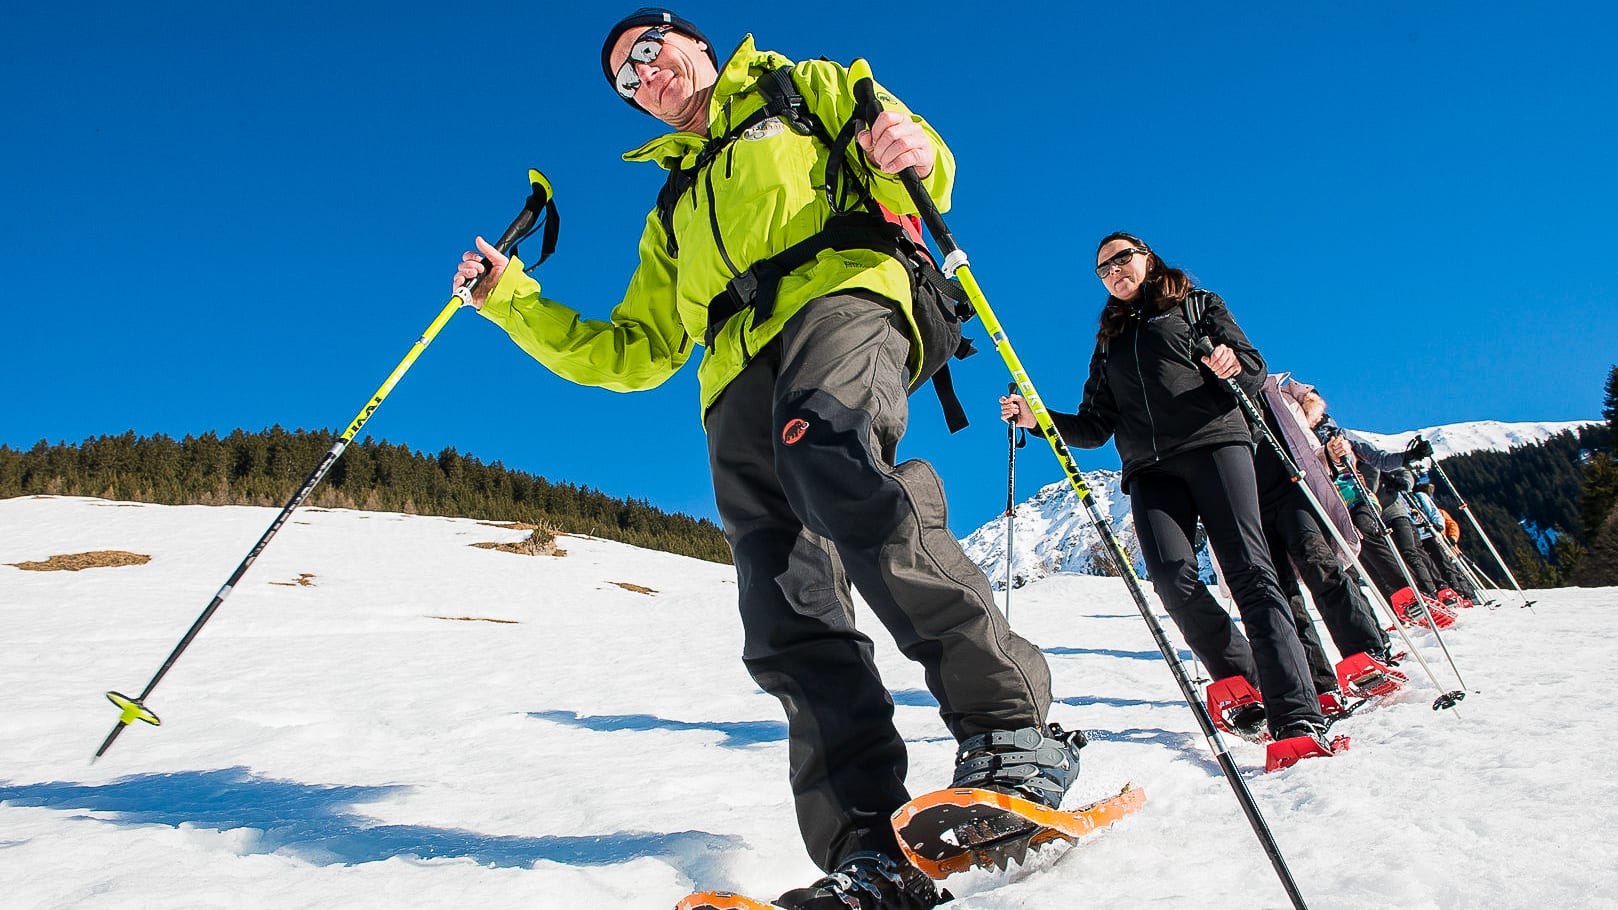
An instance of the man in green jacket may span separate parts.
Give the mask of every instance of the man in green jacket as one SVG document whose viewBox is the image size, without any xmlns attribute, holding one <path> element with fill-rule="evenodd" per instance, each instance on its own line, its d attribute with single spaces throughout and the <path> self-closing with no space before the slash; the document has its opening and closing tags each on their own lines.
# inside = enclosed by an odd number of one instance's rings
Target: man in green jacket
<svg viewBox="0 0 1618 910">
<path fill-rule="evenodd" d="M 851 581 L 906 655 L 922 663 L 945 724 L 960 744 L 954 785 L 999 789 L 1055 807 L 1077 775 L 1079 736 L 1045 724 L 1051 698 L 1048 667 L 1038 649 L 1012 632 L 995 606 L 986 577 L 965 555 L 948 528 L 940 479 L 923 460 L 892 463 L 907 421 L 907 389 L 918 368 L 910 271 L 890 252 L 827 239 L 826 223 L 878 219 L 827 190 L 834 171 L 855 175 L 854 191 L 894 212 L 915 212 L 897 172 L 912 166 L 942 209 L 948 206 L 954 160 L 932 128 L 879 89 L 886 111 L 856 135 L 857 149 L 827 145 L 856 115 L 848 70 L 824 60 L 796 64 L 745 39 L 722 65 L 702 31 L 666 9 L 642 9 L 612 26 L 602 49 L 603 72 L 622 98 L 675 129 L 623 157 L 655 161 L 674 175 L 644 226 L 638 267 L 609 321 L 590 320 L 541 294 L 538 284 L 481 238 L 460 264 L 454 286 L 489 269 L 472 302 L 534 358 L 566 380 L 624 391 L 654 388 L 682 366 L 699 343 L 705 349 L 698 369 L 716 501 L 737 570 L 746 667 L 761 687 L 781 700 L 789 723 L 789 773 L 802 833 L 813 860 L 831 875 L 780 898 L 787 907 L 925 908 L 940 901 L 929 879 L 903 861 L 889 824 L 889 815 L 907 800 L 905 747 L 893 724 L 893 702 L 876 672 L 871 641 L 855 628 Z M 819 130 L 769 114 L 761 79 L 783 77 Z M 755 266 L 806 242 L 814 254 L 754 289 Z"/>
</svg>

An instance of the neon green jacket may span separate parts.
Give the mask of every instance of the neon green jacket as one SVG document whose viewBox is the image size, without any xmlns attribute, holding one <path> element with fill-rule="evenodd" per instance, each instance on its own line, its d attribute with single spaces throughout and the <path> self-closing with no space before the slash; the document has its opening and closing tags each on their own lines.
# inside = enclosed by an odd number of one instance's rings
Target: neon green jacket
<svg viewBox="0 0 1618 910">
<path fill-rule="evenodd" d="M 514 257 L 480 312 L 507 332 L 518 345 L 558 375 L 573 382 L 627 392 L 656 387 L 680 368 L 708 331 L 707 303 L 723 291 L 733 274 L 714 238 L 716 224 L 731 262 L 740 270 L 820 231 L 832 213 L 822 188 L 828 151 L 818 139 L 773 126 L 773 119 L 749 131 L 711 163 L 713 220 L 705 175 L 677 203 L 672 216 L 679 257 L 668 255 L 665 231 L 654 209 L 648 216 L 639 243 L 640 263 L 609 321 L 585 319 L 576 311 L 540 295 L 540 288 Z M 909 305 L 911 288 L 905 267 L 886 255 L 870 250 L 827 251 L 782 279 L 773 313 L 755 327 L 750 312 L 727 321 L 698 365 L 703 413 L 729 382 L 807 301 L 847 289 L 866 289 Z M 720 70 L 709 107 L 710 134 L 720 135 L 764 104 L 752 86 L 763 73 L 792 62 L 773 52 L 756 50 L 750 34 Z M 853 114 L 855 105 L 846 68 L 832 62 L 810 61 L 796 65 L 792 77 L 810 107 L 833 135 Z M 707 137 L 683 131 L 666 134 L 624 155 L 625 161 L 654 161 L 663 166 L 693 163 Z M 948 209 L 954 159 L 932 128 L 911 114 L 928 132 L 938 150 L 933 169 L 924 183 L 942 212 Z M 916 211 L 899 177 L 872 171 L 872 192 L 890 211 L 912 214 Z M 878 95 L 890 111 L 909 112 L 879 86 Z M 912 351 L 912 367 L 919 363 L 920 351 Z"/>
</svg>

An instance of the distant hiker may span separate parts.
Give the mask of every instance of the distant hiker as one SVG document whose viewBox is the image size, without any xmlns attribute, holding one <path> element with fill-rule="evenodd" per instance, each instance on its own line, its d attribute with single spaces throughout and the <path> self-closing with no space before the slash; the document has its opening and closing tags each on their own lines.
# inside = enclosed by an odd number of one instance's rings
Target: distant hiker
<svg viewBox="0 0 1618 910">
<path fill-rule="evenodd" d="M 1421 542 L 1423 522 L 1418 523 L 1419 512 L 1405 496 L 1413 489 L 1414 479 L 1412 472 L 1405 467 L 1382 472 L 1378 495 L 1382 508 L 1382 518 L 1392 532 L 1397 550 L 1417 583 L 1420 593 L 1428 597 L 1436 597 L 1437 592 L 1445 586 Z"/>
<path fill-rule="evenodd" d="M 1438 507 L 1433 498 L 1435 487 L 1428 479 L 1421 478 L 1409 496 L 1414 504 L 1413 512 L 1419 512 L 1424 524 L 1421 542 L 1438 576 L 1446 586 L 1468 600 L 1475 602 L 1480 599 L 1480 594 L 1471 583 L 1458 559 L 1457 552 L 1447 537 L 1446 513 Z"/>
<path fill-rule="evenodd" d="M 1279 588 L 1260 519 L 1253 459 L 1254 442 L 1245 418 L 1221 380 L 1233 377 L 1253 397 L 1266 379 L 1265 364 L 1218 296 L 1195 289 L 1187 273 L 1169 266 L 1140 238 L 1121 232 L 1103 237 L 1096 254 L 1096 273 L 1108 291 L 1078 413 L 1050 413 L 1055 428 L 1070 447 L 1095 448 L 1113 438 L 1122 463 L 1121 486 L 1129 496 L 1142 552 L 1152 585 L 1192 649 L 1216 679 L 1240 676 L 1258 685 L 1274 739 L 1308 736 L 1320 740 L 1325 726 L 1288 602 Z M 1246 640 L 1198 577 L 1193 542 L 1199 516 L 1243 620 Z M 1036 419 L 1020 394 L 1001 397 L 1002 417 L 1034 430 Z M 1209 356 L 1193 355 L 1194 338 L 1206 337 L 1216 345 Z M 1194 294 L 1203 308 L 1198 317 L 1187 305 Z"/>
<path fill-rule="evenodd" d="M 612 25 L 601 51 L 602 72 L 621 100 L 675 128 L 625 156 L 671 170 L 661 198 L 642 226 L 638 265 L 610 319 L 598 322 L 541 295 L 539 285 L 478 237 L 477 248 L 491 264 L 473 302 L 531 355 L 564 379 L 625 392 L 651 388 L 668 379 L 702 345 L 698 377 L 716 501 L 737 570 L 745 665 L 760 687 L 780 699 L 790 726 L 789 773 L 802 834 L 812 859 L 831 875 L 781 897 L 783 907 L 929 908 L 941 899 L 930 880 L 901 857 L 888 816 L 907 801 L 905 744 L 893 724 L 894 706 L 876 671 L 871 640 L 855 628 L 850 580 L 906 655 L 922 664 L 946 726 L 959 744 L 954 785 L 1004 790 L 1055 807 L 1078 774 L 1079 735 L 1045 725 L 1051 698 L 1049 670 L 1040 650 L 1008 629 L 986 580 L 947 527 L 942 482 L 926 461 L 893 462 L 908 419 L 907 393 L 923 356 L 913 326 L 913 277 L 878 203 L 895 213 L 916 211 L 897 173 L 913 166 L 933 198 L 948 208 L 954 159 L 932 127 L 879 88 L 887 112 L 853 136 L 854 99 L 847 69 L 827 60 L 798 63 L 755 47 L 750 34 L 724 62 L 696 26 L 667 10 L 646 7 Z M 454 279 L 457 287 L 483 270 L 477 252 L 466 253 Z"/>
<path fill-rule="evenodd" d="M 1271 375 L 1264 384 L 1260 405 L 1269 428 L 1304 474 L 1316 499 L 1330 514 L 1338 532 L 1354 551 L 1342 553 L 1277 454 L 1267 446 L 1259 445 L 1254 461 L 1262 522 L 1281 588 L 1288 597 L 1324 712 L 1342 711 L 1343 704 L 1333 663 L 1326 659 L 1304 609 L 1298 581 L 1308 588 L 1336 649 L 1342 657 L 1360 653 L 1386 658 L 1389 641 L 1348 566 L 1359 553 L 1361 538 L 1330 476 L 1323 446 L 1315 437 L 1310 424 L 1325 412 L 1324 402 L 1308 384 L 1293 381 L 1282 385 L 1285 376 Z"/>
<path fill-rule="evenodd" d="M 1342 430 L 1323 409 L 1313 426 L 1317 436 L 1325 445 L 1334 470 L 1357 473 L 1372 498 L 1360 500 L 1352 483 L 1341 483 L 1339 487 L 1362 538 L 1361 562 L 1372 576 L 1370 580 L 1390 602 L 1397 592 L 1408 586 L 1400 561 L 1421 550 L 1407 516 L 1394 515 L 1389 527 L 1393 540 L 1392 547 L 1384 540 L 1378 516 L 1383 510 L 1381 503 L 1375 500 L 1383 472 L 1401 468 L 1431 453 L 1431 445 L 1426 443 L 1406 453 L 1395 453 L 1384 450 L 1351 431 Z M 1430 574 L 1407 565 L 1420 593 L 1430 597 L 1436 593 Z"/>
</svg>

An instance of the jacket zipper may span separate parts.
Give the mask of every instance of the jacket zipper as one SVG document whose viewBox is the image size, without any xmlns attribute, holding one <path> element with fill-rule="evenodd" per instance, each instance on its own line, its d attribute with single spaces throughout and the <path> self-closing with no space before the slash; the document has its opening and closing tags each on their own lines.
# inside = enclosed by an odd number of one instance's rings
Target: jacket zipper
<svg viewBox="0 0 1618 910">
<path fill-rule="evenodd" d="M 1139 351 L 1139 341 L 1146 324 L 1144 318 L 1137 318 L 1133 342 L 1136 370 L 1149 423 L 1154 462 L 1160 460 L 1159 450 L 1156 444 L 1155 420 L 1150 407 L 1149 395 L 1141 368 L 1141 363 Z"/>
</svg>

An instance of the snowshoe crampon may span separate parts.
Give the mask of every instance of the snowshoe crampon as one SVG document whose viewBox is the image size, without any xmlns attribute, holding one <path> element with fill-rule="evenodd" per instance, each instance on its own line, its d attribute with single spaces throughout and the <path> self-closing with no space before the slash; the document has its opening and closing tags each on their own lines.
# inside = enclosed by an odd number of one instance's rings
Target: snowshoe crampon
<svg viewBox="0 0 1618 910">
<path fill-rule="evenodd" d="M 1266 755 L 1266 772 L 1271 772 L 1291 766 L 1301 760 L 1314 757 L 1328 757 L 1338 752 L 1347 750 L 1350 742 L 1348 736 L 1338 736 L 1326 741 L 1323 735 L 1299 735 L 1276 740 L 1268 745 Z"/>
<path fill-rule="evenodd" d="M 1217 729 L 1236 735 L 1253 742 L 1263 743 L 1267 738 L 1265 731 L 1265 716 L 1260 695 L 1243 676 L 1232 676 L 1210 683 L 1206 690 L 1207 710 Z"/>
<path fill-rule="evenodd" d="M 686 897 L 675 906 L 675 910 L 780 910 L 775 905 L 758 901 L 751 898 L 724 891 L 697 892 Z"/>
<path fill-rule="evenodd" d="M 998 792 L 968 788 L 939 790 L 913 799 L 894 813 L 891 821 L 903 852 L 912 864 L 936 880 L 975 867 L 1002 869 L 1013 861 L 1021 863 L 1030 849 L 1059 840 L 1074 841 L 1143 808 L 1146 798 L 1143 790 L 1126 785 L 1118 794 L 1072 811 L 1055 810 L 1028 800 Z"/>
<path fill-rule="evenodd" d="M 1367 653 L 1361 652 L 1346 657 L 1336 665 L 1336 671 L 1341 688 L 1344 692 L 1360 698 L 1367 698 L 1388 695 L 1398 691 L 1408 683 L 1408 677 L 1378 661 Z"/>
</svg>

